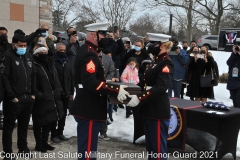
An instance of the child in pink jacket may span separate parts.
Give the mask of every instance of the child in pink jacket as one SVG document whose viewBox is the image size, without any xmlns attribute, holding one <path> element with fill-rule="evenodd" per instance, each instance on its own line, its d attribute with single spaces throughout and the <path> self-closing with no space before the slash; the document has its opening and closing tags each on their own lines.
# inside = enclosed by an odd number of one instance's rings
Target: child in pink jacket
<svg viewBox="0 0 240 160">
<path fill-rule="evenodd" d="M 121 81 L 125 83 L 132 83 L 137 84 L 139 83 L 138 70 L 136 64 L 137 66 L 137 60 L 134 58 L 132 57 L 128 59 L 128 62 L 126 67 L 123 72 L 121 76 Z M 131 107 L 127 106 L 126 107 L 126 118 L 129 118 L 132 114 Z"/>
<path fill-rule="evenodd" d="M 138 70 L 136 67 L 137 63 L 137 60 L 135 58 L 131 57 L 130 59 L 129 57 L 128 63 L 121 76 L 121 81 L 125 83 L 132 83 L 137 84 L 139 83 Z"/>
</svg>

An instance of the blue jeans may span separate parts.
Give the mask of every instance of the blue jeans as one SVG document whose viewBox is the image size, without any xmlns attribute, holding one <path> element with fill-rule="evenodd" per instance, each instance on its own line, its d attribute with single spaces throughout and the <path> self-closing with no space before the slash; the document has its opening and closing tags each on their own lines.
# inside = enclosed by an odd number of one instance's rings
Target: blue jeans
<svg viewBox="0 0 240 160">
<path fill-rule="evenodd" d="M 100 128 L 102 121 L 98 121 L 88 120 L 82 118 L 74 117 L 76 122 L 78 123 L 77 128 L 77 134 L 78 152 L 78 160 L 86 160 L 86 159 L 90 154 L 90 152 L 92 153 L 97 152 L 98 135 L 100 130 Z M 96 160 L 97 157 L 92 157 L 90 156 L 90 160 Z"/>
<path fill-rule="evenodd" d="M 107 107 L 109 118 L 112 119 L 112 114 L 114 105 L 109 103 L 107 100 L 107 106 L 109 107 Z"/>
<path fill-rule="evenodd" d="M 174 97 L 180 98 L 180 96 L 182 85 L 182 80 L 178 81 L 172 80 L 170 86 L 168 90 L 168 95 L 171 99 L 172 95 L 172 91 L 174 91 Z"/>
</svg>

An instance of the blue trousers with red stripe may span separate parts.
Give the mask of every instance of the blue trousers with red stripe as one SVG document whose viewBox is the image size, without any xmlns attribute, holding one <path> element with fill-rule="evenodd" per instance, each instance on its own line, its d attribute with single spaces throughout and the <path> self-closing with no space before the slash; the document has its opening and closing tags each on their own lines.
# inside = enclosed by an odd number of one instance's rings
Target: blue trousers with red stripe
<svg viewBox="0 0 240 160">
<path fill-rule="evenodd" d="M 82 118 L 74 117 L 76 122 L 78 123 L 77 128 L 77 134 L 78 152 L 78 160 L 96 160 L 96 155 L 98 139 L 98 135 L 100 130 L 100 128 L 102 121 L 98 121 L 88 120 Z"/>
<path fill-rule="evenodd" d="M 168 136 L 169 120 L 156 120 L 147 118 L 143 118 L 144 128 L 146 144 L 146 148 L 148 157 L 148 160 L 167 160 L 167 156 L 162 156 L 167 154 L 167 140 Z"/>
</svg>

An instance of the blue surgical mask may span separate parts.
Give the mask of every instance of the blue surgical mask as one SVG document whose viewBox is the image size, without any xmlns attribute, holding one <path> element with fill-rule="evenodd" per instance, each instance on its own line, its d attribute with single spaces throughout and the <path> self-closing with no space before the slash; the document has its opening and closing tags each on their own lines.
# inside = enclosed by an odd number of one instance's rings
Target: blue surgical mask
<svg viewBox="0 0 240 160">
<path fill-rule="evenodd" d="M 48 31 L 45 31 L 47 32 L 41 33 L 43 37 L 48 37 Z"/>
<path fill-rule="evenodd" d="M 141 49 L 141 47 L 135 46 L 134 45 L 134 49 L 137 51 L 140 51 Z"/>
<path fill-rule="evenodd" d="M 16 53 L 21 56 L 21 55 L 25 55 L 26 51 L 26 48 L 17 48 L 17 49 Z"/>
</svg>

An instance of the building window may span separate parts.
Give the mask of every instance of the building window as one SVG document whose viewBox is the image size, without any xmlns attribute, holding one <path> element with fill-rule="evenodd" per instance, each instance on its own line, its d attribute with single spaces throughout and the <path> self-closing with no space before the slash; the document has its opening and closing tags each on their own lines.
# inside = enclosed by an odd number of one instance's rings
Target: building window
<svg viewBox="0 0 240 160">
<path fill-rule="evenodd" d="M 13 21 L 19 21 L 24 22 L 24 5 L 18 4 L 10 3 L 10 20 Z"/>
</svg>

